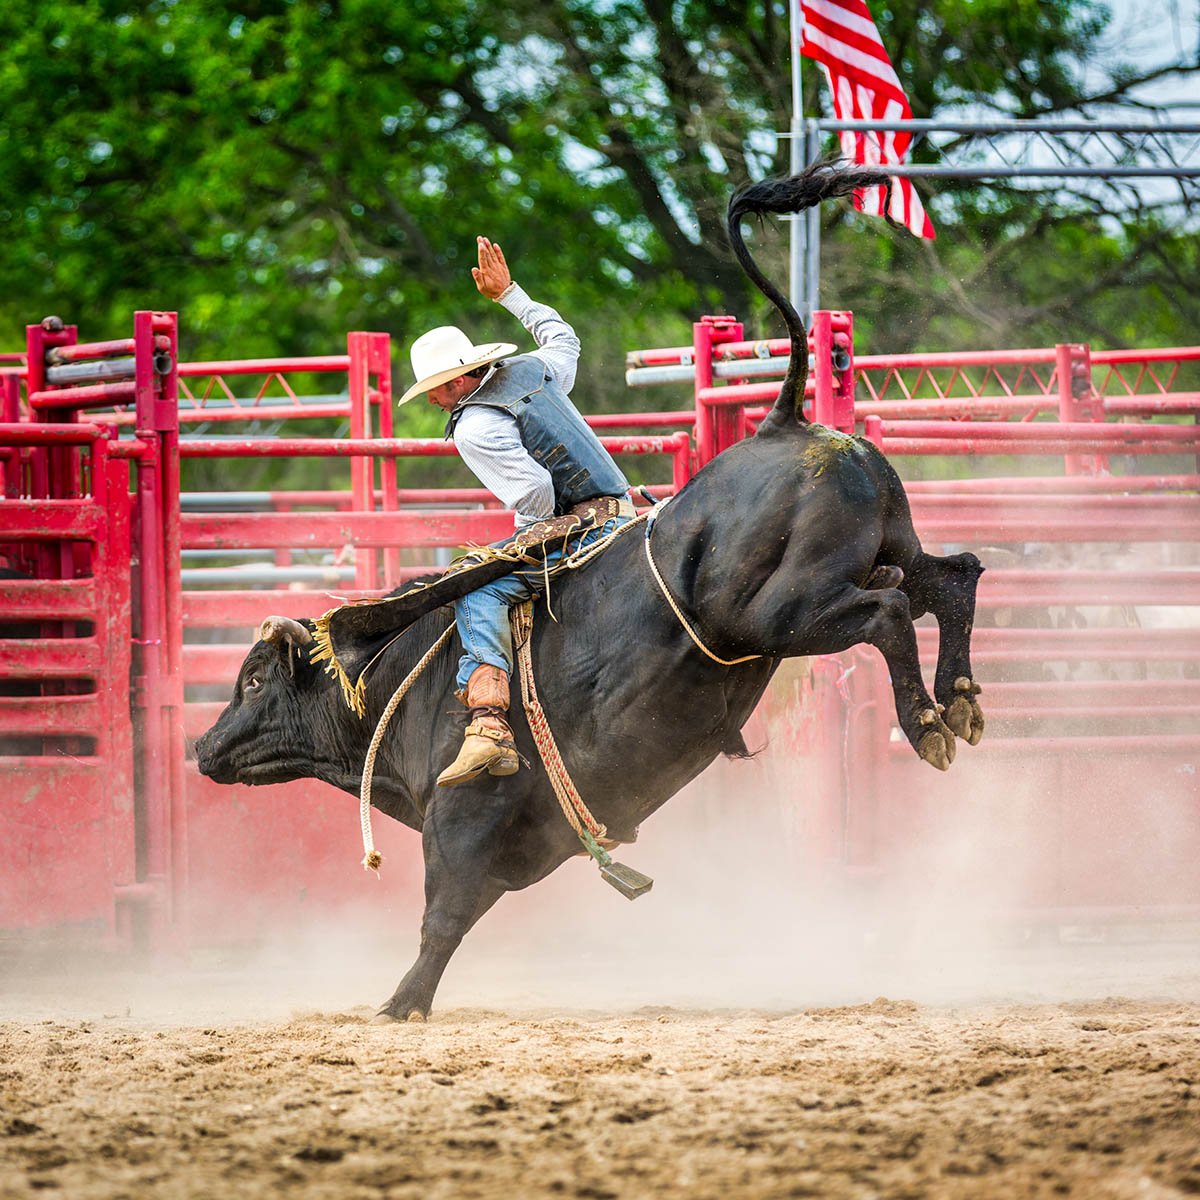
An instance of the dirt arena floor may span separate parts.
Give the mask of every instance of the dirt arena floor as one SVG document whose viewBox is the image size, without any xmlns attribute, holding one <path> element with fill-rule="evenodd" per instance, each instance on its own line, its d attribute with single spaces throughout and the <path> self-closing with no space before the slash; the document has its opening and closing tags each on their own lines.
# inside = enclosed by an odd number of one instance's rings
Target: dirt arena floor
<svg viewBox="0 0 1200 1200">
<path fill-rule="evenodd" d="M 969 891 L 950 847 L 939 849 L 950 884 L 938 892 L 922 874 L 910 905 L 884 922 L 840 896 L 799 894 L 783 850 L 759 835 L 740 854 L 734 829 L 697 848 L 680 821 L 676 859 L 653 825 L 629 861 L 659 875 L 654 892 L 632 906 L 601 885 L 581 860 L 488 914 L 453 959 L 428 1023 L 371 1027 L 367 1021 L 406 970 L 416 949 L 419 877 L 406 884 L 400 869 L 364 886 L 364 908 L 259 947 L 248 960 L 215 951 L 179 962 L 87 974 L 78 960 L 60 952 L 31 965 L 0 956 L 0 1199 L 55 1194 L 81 1200 L 295 1197 L 423 1200 L 867 1198 L 1161 1198 L 1200 1195 L 1200 928 L 1104 927 L 1014 928 L 967 911 L 967 895 L 1002 911 L 1006 897 Z M 241 935 L 272 923 L 247 905 Z"/>
<path fill-rule="evenodd" d="M 112 1012 L 92 1018 L 0 1022 L 0 1196 L 50 1193 L 101 1200 L 150 1197 L 647 1197 L 1165 1197 L 1200 1194 L 1200 1004 L 1135 1000 L 949 1008 L 881 998 L 865 1004 L 787 1012 L 703 1011 L 647 1006 L 626 1013 L 498 1012 L 458 1007 L 436 1012 L 428 1024 L 369 1026 L 370 1008 L 302 1013 L 277 1021 L 152 1026 Z"/>
</svg>

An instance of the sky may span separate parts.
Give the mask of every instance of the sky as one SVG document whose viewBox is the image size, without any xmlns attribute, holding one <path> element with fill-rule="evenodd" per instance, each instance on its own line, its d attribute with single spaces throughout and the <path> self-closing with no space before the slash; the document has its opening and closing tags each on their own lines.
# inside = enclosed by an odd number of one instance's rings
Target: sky
<svg viewBox="0 0 1200 1200">
<path fill-rule="evenodd" d="M 1113 16 L 1106 42 L 1115 56 L 1126 58 L 1143 71 L 1171 61 L 1186 60 L 1196 61 L 1200 34 L 1200 2 L 1196 0 L 1107 0 Z M 1143 102 L 1170 105 L 1175 109 L 1171 116 L 1182 121 L 1200 120 L 1200 76 L 1173 75 L 1144 86 L 1135 94 Z"/>
</svg>

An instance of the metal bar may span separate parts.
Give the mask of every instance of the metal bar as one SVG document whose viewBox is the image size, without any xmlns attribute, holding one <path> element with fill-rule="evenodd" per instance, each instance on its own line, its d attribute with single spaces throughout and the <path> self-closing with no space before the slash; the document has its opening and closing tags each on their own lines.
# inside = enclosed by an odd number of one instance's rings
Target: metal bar
<svg viewBox="0 0 1200 1200">
<path fill-rule="evenodd" d="M 1057 706 L 1029 704 L 1016 707 L 1008 707 L 993 701 L 988 706 L 987 716 L 990 724 L 992 720 L 1019 721 L 1023 720 L 1052 721 L 1058 723 L 1071 719 L 1086 719 L 1093 721 L 1145 718 L 1154 720 L 1195 717 L 1200 724 L 1200 704 L 1157 704 L 1152 707 L 1142 703 L 1133 704 L 1116 702 L 1106 705 L 1078 705 L 1069 709 Z"/>
<path fill-rule="evenodd" d="M 1044 394 L 1033 395 L 966 397 L 927 399 L 870 399 L 856 401 L 854 405 L 855 418 L 860 421 L 872 416 L 896 420 L 936 419 L 946 421 L 971 421 L 993 417 L 1023 417 L 1037 413 L 1053 411 L 1056 407 L 1055 397 Z"/>
<path fill-rule="evenodd" d="M 103 733 L 108 714 L 97 692 L 83 695 L 40 697 L 0 697 L 0 731 L 8 735 L 49 736 L 60 735 L 67 731 L 72 735 L 95 736 Z"/>
<path fill-rule="evenodd" d="M 1176 568 L 1132 573 L 1112 571 L 989 569 L 980 582 L 977 603 L 986 607 L 1040 607 L 1065 604 L 1082 607 L 1093 605 L 1176 606 L 1200 605 L 1200 570 Z"/>
<path fill-rule="evenodd" d="M 1200 346 L 1172 347 L 1141 349 L 1092 350 L 1091 357 L 1093 364 L 1118 364 L 1169 360 L 1192 361 L 1200 360 Z"/>
<path fill-rule="evenodd" d="M 819 309 L 820 273 L 820 243 L 821 231 L 819 206 L 814 205 L 807 209 L 800 218 L 793 217 L 793 225 L 803 219 L 805 230 L 805 283 L 804 294 L 806 310 L 803 315 L 806 326 L 811 324 L 815 312 Z M 820 132 L 814 122 L 810 120 L 806 124 L 804 157 L 809 166 L 821 158 Z"/>
<path fill-rule="evenodd" d="M 1020 119 L 974 122 L 937 119 L 879 120 L 847 120 L 827 118 L 814 118 L 816 125 L 824 132 L 867 131 L 925 133 L 947 132 L 962 133 L 975 133 L 985 136 L 1001 133 L 1027 132 L 1032 133 L 1084 133 L 1175 134 L 1200 134 L 1200 124 L 1176 123 L 1135 124 L 1112 122 L 1070 121 L 1046 121 L 1030 119 Z"/>
<path fill-rule="evenodd" d="M 139 439 L 126 439 L 116 442 L 110 443 L 109 453 L 111 457 L 119 459 L 139 460 L 151 457 L 155 451 L 150 442 Z"/>
<path fill-rule="evenodd" d="M 181 595 L 183 623 L 188 627 L 228 627 L 257 626 L 268 612 L 297 619 L 314 616 L 330 605 L 324 601 L 326 594 L 318 591 L 283 590 L 276 592 L 257 590 L 192 591 L 186 590 Z M 379 590 L 364 591 L 339 589 L 337 595 L 339 601 L 353 602 L 360 599 L 378 597 Z M 429 567 L 402 567 L 411 578 L 429 572 Z"/>
<path fill-rule="evenodd" d="M 1058 521 L 1038 516 L 1022 520 L 999 519 L 985 524 L 965 518 L 920 517 L 915 522 L 918 534 L 925 543 L 952 544 L 960 548 L 979 546 L 981 539 L 1003 544 L 1030 542 L 1078 543 L 1083 542 L 1120 542 L 1161 543 L 1164 535 L 1164 524 L 1151 514 L 1141 519 L 1126 519 L 1118 523 L 1103 520 L 1083 521 L 1076 519 Z M 1170 531 L 1173 541 L 1194 543 L 1200 539 L 1200 523 L 1192 520 L 1191 527 Z"/>
<path fill-rule="evenodd" d="M 102 358 L 117 355 L 131 355 L 134 350 L 134 338 L 125 338 L 113 340 L 89 343 L 79 343 L 53 347 L 46 353 L 46 365 L 51 366 L 87 359 Z"/>
<path fill-rule="evenodd" d="M 594 430 L 621 428 L 654 428 L 678 426 L 694 426 L 696 418 L 694 410 L 674 412 L 619 413 L 590 415 L 585 418 L 587 424 Z M 689 374 L 686 379 L 690 382 L 693 375 Z"/>
<path fill-rule="evenodd" d="M 892 176 L 910 178 L 974 179 L 1005 178 L 1027 179 L 1042 178 L 1159 178 L 1190 179 L 1200 176 L 1200 166 L 1189 168 L 1163 166 L 1159 167 L 1086 167 L 1063 164 L 1050 167 L 1013 166 L 961 167 L 922 164 L 893 166 L 889 164 L 887 170 Z"/>
<path fill-rule="evenodd" d="M 1188 415 L 1200 412 L 1200 392 L 1104 397 L 1100 398 L 1105 414 L 1150 416 L 1157 415 Z"/>
<path fill-rule="evenodd" d="M 30 406 L 35 409 L 74 409 L 97 406 L 112 406 L 133 403 L 137 395 L 137 384 L 129 381 L 70 388 L 54 391 L 41 391 L 31 392 L 28 397 Z"/>
<path fill-rule="evenodd" d="M 1056 362 L 1056 348 L 1048 347 L 985 351 L 962 351 L 869 355 L 855 355 L 855 366 L 860 373 L 869 371 L 946 366 L 1052 364 Z"/>
<path fill-rule="evenodd" d="M 790 63 L 792 108 L 791 112 L 789 156 L 790 174 L 797 175 L 804 166 L 803 128 L 802 54 L 804 18 L 801 0 L 789 0 Z M 811 310 L 811 299 L 806 295 L 804 273 L 804 245 L 801 235 L 801 222 L 793 219 L 790 223 L 789 240 L 789 298 L 792 305 L 801 315 L 807 326 Z"/>
<path fill-rule="evenodd" d="M 296 550 L 345 545 L 384 547 L 389 545 L 462 546 L 470 542 L 489 543 L 513 534 L 513 513 L 503 510 L 467 512 L 444 511 L 367 513 L 230 514 L 226 515 L 182 514 L 181 521 L 184 547 L 194 549 L 213 549 L 263 547 L 288 547 Z"/>
<path fill-rule="evenodd" d="M 180 439 L 180 455 L 186 458 L 221 457 L 287 457 L 426 456 L 454 457 L 457 452 L 452 442 L 436 439 L 358 439 L 346 438 L 334 441 L 314 438 L 249 439 L 232 437 L 227 439 Z M 686 432 L 667 436 L 606 436 L 598 439 L 612 454 L 673 454 L 680 438 L 687 438 Z"/>
<path fill-rule="evenodd" d="M 1131 441 L 1126 444 L 1095 438 L 1047 438 L 1040 442 L 993 438 L 952 440 L 947 438 L 911 438 L 892 434 L 886 438 L 883 448 L 889 456 L 919 455 L 957 455 L 1012 456 L 1030 455 L 1057 456 L 1086 453 L 1139 455 L 1148 454 L 1181 454 L 1190 452 L 1198 442 L 1176 442 L 1163 439 Z"/>
<path fill-rule="evenodd" d="M 1022 682 L 989 682 L 986 689 L 989 703 L 998 698 L 1009 706 L 1042 703 L 1052 700 L 1069 711 L 1071 705 L 1083 703 L 1101 703 L 1107 700 L 1124 700 L 1137 698 L 1145 708 L 1179 699 L 1190 704 L 1200 703 L 1200 680 L 1173 679 L 1169 681 L 1157 680 L 1078 680 Z"/>
<path fill-rule="evenodd" d="M 1167 441 L 1188 447 L 1200 437 L 1200 427 L 1186 425 L 1141 423 L 1136 424 L 1071 421 L 1029 423 L 973 421 L 967 422 L 947 422 L 912 420 L 899 423 L 885 420 L 882 427 L 885 438 L 893 434 L 912 438 L 951 439 L 967 437 L 977 441 L 994 438 L 1017 442 L 1023 441 L 1068 440 L 1076 436 L 1090 441 L 1111 442 L 1115 447 L 1127 442 Z"/>
<path fill-rule="evenodd" d="M 1141 659 L 1169 660 L 1173 654 L 1183 658 L 1194 659 L 1200 657 L 1200 628 L 1188 629 L 1171 628 L 1159 629 L 1102 627 L 1097 628 L 1037 629 L 977 628 L 973 631 L 972 651 L 1014 651 L 1027 656 L 1036 655 L 1040 662 L 1085 658 L 1097 655 L 1134 660 Z M 916 629 L 918 645 L 922 652 L 937 649 L 939 630 L 922 626 Z M 1169 687 L 1170 681 L 1163 681 L 1165 687 Z"/>
<path fill-rule="evenodd" d="M 748 384 L 732 384 L 719 387 L 704 387 L 697 390 L 697 399 L 706 409 L 729 406 L 734 406 L 774 400 L 780 389 L 779 380 L 766 383 Z M 805 397 L 812 398 L 815 394 L 816 388 L 815 375 L 810 374 L 805 389 Z"/>
<path fill-rule="evenodd" d="M 291 492 L 273 491 L 229 492 L 188 492 L 181 495 L 181 505 L 187 511 L 233 511 L 241 508 L 267 512 L 285 505 L 290 512 L 305 506 L 342 510 L 352 510 L 352 494 L 346 490 L 312 490 Z M 456 504 L 502 508 L 503 504 L 486 488 L 401 488 L 395 493 L 399 504 L 441 507 Z"/>
<path fill-rule="evenodd" d="M 183 568 L 180 573 L 182 587 L 220 586 L 231 584 L 238 585 L 263 585 L 270 586 L 292 583 L 314 583 L 340 585 L 356 580 L 356 569 L 352 566 L 338 567 L 290 565 L 284 566 L 254 565 L 219 568 Z"/>
<path fill-rule="evenodd" d="M 0 424 L 0 446 L 35 446 L 87 444 L 105 436 L 105 432 L 99 425 L 88 423 L 10 423 Z"/>
<path fill-rule="evenodd" d="M 243 407 L 207 404 L 202 407 L 180 407 L 179 418 L 181 423 L 199 423 L 213 421 L 270 421 L 323 419 L 348 417 L 351 410 L 349 402 L 325 403 L 308 403 L 301 399 L 297 404 L 255 407 L 250 405 Z"/>
<path fill-rule="evenodd" d="M 182 377 L 190 377 L 214 375 L 269 374 L 288 372 L 340 372 L 349 370 L 350 355 L 336 355 L 221 361 L 210 361 L 183 363 L 178 364 L 178 374 Z"/>
<path fill-rule="evenodd" d="M 0 639 L 0 673 L 10 678 L 36 679 L 95 678 L 102 664 L 102 658 L 96 638 L 71 639 Z"/>
<path fill-rule="evenodd" d="M 1057 495 L 1052 500 L 1043 495 L 1022 495 L 1018 493 L 1000 496 L 923 492 L 909 497 L 913 513 L 985 520 L 997 515 L 1030 519 L 1041 517 L 1054 521 L 1075 517 L 1085 520 L 1119 520 L 1126 515 L 1159 516 L 1168 532 L 1174 532 L 1174 522 L 1190 520 L 1200 513 L 1200 496 L 1185 494 L 1162 496 L 1150 494 L 1110 494 L 1102 492 Z"/>
<path fill-rule="evenodd" d="M 97 614 L 96 587 L 92 578 L 65 580 L 25 579 L 6 579 L 0 582 L 0 621 L 41 620 L 93 620 Z"/>
<path fill-rule="evenodd" d="M 104 534 L 103 511 L 88 499 L 67 500 L 21 500 L 5 501 L 3 505 L 4 520 L 3 531 L 6 541 L 98 541 Z"/>
<path fill-rule="evenodd" d="M 452 442 L 436 439 L 377 439 L 259 438 L 253 439 L 235 436 L 221 439 L 181 438 L 180 453 L 183 458 L 228 457 L 345 457 L 383 455 L 403 457 L 452 457 L 457 453 Z"/>
<path fill-rule="evenodd" d="M 219 644 L 185 644 L 183 648 L 183 675 L 188 685 L 211 685 L 228 687 L 236 677 L 248 648 L 247 643 Z"/>
<path fill-rule="evenodd" d="M 1127 475 L 1123 476 L 1068 477 L 1064 476 L 979 477 L 967 479 L 916 480 L 905 481 L 904 487 L 910 498 L 921 493 L 967 493 L 1021 494 L 1122 493 L 1200 491 L 1200 475 Z"/>
<path fill-rule="evenodd" d="M 58 387 L 76 384 L 132 379 L 134 375 L 134 360 L 130 358 L 112 358 L 93 361 L 78 362 L 65 365 L 46 367 L 45 378 L 47 383 Z"/>
</svg>

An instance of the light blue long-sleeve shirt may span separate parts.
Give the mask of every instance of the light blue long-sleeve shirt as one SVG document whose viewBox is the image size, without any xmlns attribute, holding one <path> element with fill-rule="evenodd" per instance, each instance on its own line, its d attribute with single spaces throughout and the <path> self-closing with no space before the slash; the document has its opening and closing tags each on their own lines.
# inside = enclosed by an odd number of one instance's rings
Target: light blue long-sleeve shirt
<svg viewBox="0 0 1200 1200">
<path fill-rule="evenodd" d="M 555 498 L 551 474 L 532 458 L 521 440 L 515 419 L 506 413 L 482 404 L 467 406 L 458 419 L 453 438 L 460 455 L 482 484 L 507 506 L 516 510 L 516 529 L 554 516 Z M 529 355 L 543 360 L 549 374 L 565 394 L 574 384 L 581 344 L 572 327 L 550 306 L 534 302 L 516 283 L 499 302 L 518 319 L 533 336 L 538 348 Z"/>
</svg>

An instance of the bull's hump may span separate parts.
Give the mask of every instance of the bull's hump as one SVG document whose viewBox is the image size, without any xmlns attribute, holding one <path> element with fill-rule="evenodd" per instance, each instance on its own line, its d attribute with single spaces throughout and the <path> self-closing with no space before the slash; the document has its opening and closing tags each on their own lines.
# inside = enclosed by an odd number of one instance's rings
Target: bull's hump
<svg viewBox="0 0 1200 1200">
<path fill-rule="evenodd" d="M 800 460 L 810 483 L 818 487 L 823 479 L 836 484 L 848 500 L 854 503 L 871 503 L 877 498 L 878 486 L 869 467 L 868 453 L 861 439 L 840 431 L 813 424 L 809 429 L 805 444 L 800 453 Z"/>
</svg>

